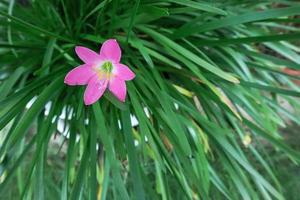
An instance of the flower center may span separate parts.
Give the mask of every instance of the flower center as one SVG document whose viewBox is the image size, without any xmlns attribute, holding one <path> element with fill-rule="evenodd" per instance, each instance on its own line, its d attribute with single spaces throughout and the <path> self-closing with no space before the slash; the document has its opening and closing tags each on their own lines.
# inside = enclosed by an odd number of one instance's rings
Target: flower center
<svg viewBox="0 0 300 200">
<path fill-rule="evenodd" d="M 100 79 L 104 79 L 102 78 L 109 79 L 114 75 L 112 74 L 113 66 L 111 62 L 107 61 L 103 63 L 100 67 L 96 67 L 94 68 L 96 71 L 99 78 Z"/>
<path fill-rule="evenodd" d="M 107 61 L 108 62 L 104 62 L 102 66 L 102 70 L 105 72 L 110 74 L 112 72 L 113 66 L 111 62 Z"/>
</svg>

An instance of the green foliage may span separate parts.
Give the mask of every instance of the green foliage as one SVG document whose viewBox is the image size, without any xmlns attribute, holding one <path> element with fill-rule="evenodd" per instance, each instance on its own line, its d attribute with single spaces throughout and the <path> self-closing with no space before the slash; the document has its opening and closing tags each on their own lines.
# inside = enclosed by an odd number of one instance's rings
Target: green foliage
<svg viewBox="0 0 300 200">
<path fill-rule="evenodd" d="M 299 124 L 300 90 L 294 81 L 300 78 L 283 72 L 284 67 L 300 70 L 300 49 L 294 41 L 300 38 L 299 25 L 300 3 L 292 1 L 238 1 L 144 0 L 131 1 L 127 0 L 35 0 L 29 1 L 9 0 L 0 2 L 0 196 L 9 199 L 190 199 L 285 199 L 286 189 L 283 189 L 277 175 L 284 174 L 276 170 L 275 162 L 271 158 L 274 153 L 281 155 L 289 165 L 294 166 L 300 161 L 300 153 L 285 143 L 279 127 L 285 127 L 287 120 Z M 136 78 L 127 84 L 128 93 L 126 103 L 121 103 L 108 92 L 93 106 L 83 106 L 83 87 L 68 87 L 63 82 L 63 78 L 70 69 L 81 64 L 74 51 L 75 45 L 82 45 L 98 51 L 102 42 L 110 38 L 117 38 L 123 51 L 122 63 L 127 64 L 136 74 Z M 279 103 L 284 100 L 292 109 L 288 110 Z M 133 124 L 133 117 L 138 123 Z"/>
</svg>

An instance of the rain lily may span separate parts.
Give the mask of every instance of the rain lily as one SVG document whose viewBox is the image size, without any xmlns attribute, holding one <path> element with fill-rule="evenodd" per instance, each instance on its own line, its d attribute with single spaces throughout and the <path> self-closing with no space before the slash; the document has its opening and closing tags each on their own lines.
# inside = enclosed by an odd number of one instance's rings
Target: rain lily
<svg viewBox="0 0 300 200">
<path fill-rule="evenodd" d="M 132 80 L 136 75 L 125 65 L 120 63 L 121 55 L 121 50 L 118 43 L 115 39 L 109 39 L 103 43 L 99 54 L 85 47 L 79 46 L 75 48 L 76 53 L 79 57 L 85 64 L 79 66 L 70 71 L 66 76 L 64 82 L 69 85 L 87 85 L 84 95 L 84 104 L 89 105 L 95 103 L 103 94 L 107 87 L 110 92 L 116 96 L 120 101 L 124 102 L 126 97 L 126 86 L 125 81 Z"/>
</svg>

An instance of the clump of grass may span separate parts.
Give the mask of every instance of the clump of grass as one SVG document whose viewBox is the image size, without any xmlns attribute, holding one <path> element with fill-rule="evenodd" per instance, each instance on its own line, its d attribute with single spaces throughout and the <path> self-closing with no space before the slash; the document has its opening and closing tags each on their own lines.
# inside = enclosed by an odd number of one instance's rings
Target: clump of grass
<svg viewBox="0 0 300 200">
<path fill-rule="evenodd" d="M 299 47 L 292 42 L 300 37 L 297 26 L 299 20 L 294 16 L 299 15 L 300 4 L 296 2 L 281 2 L 217 1 L 213 3 L 185 0 L 147 1 L 105 0 L 101 2 L 94 0 L 86 1 L 43 0 L 35 1 L 1 1 L 0 6 L 0 95 L 0 139 L 1 176 L 0 195 L 10 189 L 14 191 L 9 198 L 48 199 L 166 199 L 284 199 L 281 184 L 274 171 L 266 145 L 295 163 L 299 163 L 300 157 L 298 152 L 285 143 L 279 127 L 285 127 L 287 119 L 299 124 L 297 113 L 300 107 L 298 98 L 300 94 L 296 81 L 299 77 L 283 72 L 283 68 L 300 69 Z M 62 83 L 67 71 L 80 64 L 74 52 L 75 45 L 83 45 L 95 50 L 108 38 L 116 38 L 121 45 L 123 52 L 122 62 L 129 66 L 136 74 L 135 80 L 127 84 L 128 94 L 126 103 L 121 103 L 109 93 L 93 106 L 83 106 L 83 88 L 69 88 Z M 49 151 L 56 150 L 63 168 L 50 164 Z M 284 99 L 292 108 L 291 112 L 280 105 L 279 99 Z M 52 145 L 54 136 L 61 144 L 67 150 Z M 54 178 L 48 170 L 56 170 Z"/>
</svg>

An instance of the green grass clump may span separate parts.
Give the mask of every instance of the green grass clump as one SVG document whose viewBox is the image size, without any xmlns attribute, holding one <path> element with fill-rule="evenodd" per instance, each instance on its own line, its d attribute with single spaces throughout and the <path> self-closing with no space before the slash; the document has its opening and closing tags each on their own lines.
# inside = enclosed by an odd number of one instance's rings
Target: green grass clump
<svg viewBox="0 0 300 200">
<path fill-rule="evenodd" d="M 284 172 L 279 172 L 273 155 L 281 155 L 287 164 L 293 167 L 300 161 L 300 153 L 286 143 L 281 130 L 291 121 L 299 125 L 300 90 L 296 82 L 300 77 L 283 72 L 285 68 L 300 70 L 299 25 L 300 3 L 293 1 L 236 1 L 146 0 L 88 0 L 3 0 L 0 4 L 0 196 L 8 199 L 181 199 L 286 199 L 287 190 L 282 188 Z M 68 87 L 62 81 L 67 72 L 81 64 L 73 49 L 77 45 L 85 46 L 97 51 L 102 43 L 108 38 L 117 38 L 123 51 L 122 63 L 128 65 L 136 74 L 136 78 L 127 84 L 128 93 L 126 103 L 121 103 L 108 92 L 93 106 L 84 106 L 83 99 L 84 87 Z M 281 105 L 281 101 L 285 102 L 291 109 Z"/>
</svg>

